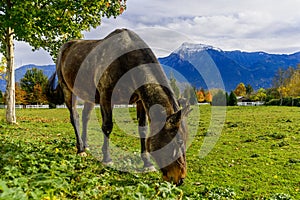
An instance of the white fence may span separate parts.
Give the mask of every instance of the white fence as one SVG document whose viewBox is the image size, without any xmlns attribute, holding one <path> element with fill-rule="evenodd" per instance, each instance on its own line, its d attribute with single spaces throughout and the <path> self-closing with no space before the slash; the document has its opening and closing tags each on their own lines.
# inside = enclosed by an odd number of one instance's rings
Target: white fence
<svg viewBox="0 0 300 200">
<path fill-rule="evenodd" d="M 114 104 L 114 108 L 132 108 L 137 106 L 135 105 L 120 104 L 119 104 L 115 105 Z M 56 108 L 67 108 L 66 105 L 57 105 Z M 77 108 L 82 108 L 85 106 L 83 105 L 77 105 Z M 95 108 L 100 108 L 100 106 L 101 105 L 97 104 L 96 103 Z"/>
<path fill-rule="evenodd" d="M 15 108 L 18 109 L 45 109 L 49 108 L 49 105 L 15 105 Z M 136 107 L 136 105 L 118 104 L 113 106 L 115 107 L 113 108 L 131 108 Z M 67 108 L 66 105 L 57 105 L 56 108 Z M 3 109 L 7 107 L 6 105 L 0 105 L 0 109 Z M 82 108 L 85 106 L 83 105 L 77 105 L 77 108 Z M 95 105 L 96 108 L 100 108 L 100 105 L 98 104 Z"/>
<path fill-rule="evenodd" d="M 264 105 L 264 102 L 260 101 L 256 101 L 258 102 L 238 102 L 237 105 L 240 106 L 260 106 Z"/>
<path fill-rule="evenodd" d="M 49 108 L 49 105 L 15 105 L 15 108 L 20 109 L 45 109 Z M 260 101 L 256 101 L 258 102 L 238 102 L 237 105 L 240 106 L 259 106 L 264 105 L 264 102 Z M 113 108 L 131 108 L 136 107 L 136 105 L 118 104 L 113 106 L 115 107 Z M 57 105 L 56 108 L 67 108 L 66 105 Z M 0 105 L 0 109 L 6 108 L 6 105 Z M 200 103 L 202 104 L 197 104 L 200 105 L 211 105 L 208 103 Z M 82 108 L 85 106 L 81 105 L 77 105 L 77 108 Z M 98 104 L 96 104 L 95 107 L 98 108 L 101 106 Z"/>
<path fill-rule="evenodd" d="M 49 105 L 15 105 L 15 108 L 18 109 L 33 108 L 49 108 Z M 2 108 L 3 109 L 8 107 L 5 105 L 0 105 L 0 110 Z"/>
</svg>

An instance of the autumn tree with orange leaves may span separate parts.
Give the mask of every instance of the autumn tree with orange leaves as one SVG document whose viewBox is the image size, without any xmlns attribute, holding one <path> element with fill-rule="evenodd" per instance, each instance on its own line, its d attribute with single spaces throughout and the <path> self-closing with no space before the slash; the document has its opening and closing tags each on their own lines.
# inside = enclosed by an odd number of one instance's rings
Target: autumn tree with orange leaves
<svg viewBox="0 0 300 200">
<path fill-rule="evenodd" d="M 16 83 L 15 86 L 15 96 L 16 104 L 19 105 L 24 105 L 28 104 L 26 99 L 27 93 L 26 95 L 26 91 L 25 91 L 21 88 L 19 83 Z"/>
<path fill-rule="evenodd" d="M 244 83 L 239 83 L 235 89 L 234 92 L 236 96 L 246 96 L 246 88 Z"/>
<path fill-rule="evenodd" d="M 199 103 L 205 103 L 203 102 L 211 103 L 212 101 L 212 95 L 210 91 L 206 91 L 202 88 L 196 92 L 197 99 Z"/>
</svg>

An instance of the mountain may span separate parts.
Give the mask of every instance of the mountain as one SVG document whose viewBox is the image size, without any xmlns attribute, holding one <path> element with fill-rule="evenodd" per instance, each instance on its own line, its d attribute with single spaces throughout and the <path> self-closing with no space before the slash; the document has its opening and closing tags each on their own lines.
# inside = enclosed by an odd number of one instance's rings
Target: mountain
<svg viewBox="0 0 300 200">
<path fill-rule="evenodd" d="M 20 82 L 20 81 L 24 76 L 27 70 L 29 70 L 33 68 L 36 68 L 43 71 L 43 72 L 48 78 L 54 73 L 55 69 L 55 65 L 49 65 L 39 66 L 32 64 L 28 64 L 30 65 L 25 65 L 20 67 L 16 69 L 15 70 L 15 76 L 16 82 Z M 0 90 L 4 92 L 6 89 L 6 81 L 0 79 Z"/>
<path fill-rule="evenodd" d="M 274 75 L 279 67 L 285 69 L 290 66 L 295 67 L 300 63 L 300 52 L 292 54 L 272 54 L 261 52 L 224 51 L 209 45 L 199 44 L 183 43 L 182 45 L 168 56 L 163 58 L 158 59 L 169 78 L 173 74 L 178 82 L 184 83 L 189 82 L 192 86 L 205 88 L 223 88 L 229 92 L 234 89 L 241 81 L 245 84 L 249 84 L 256 90 L 262 87 L 267 88 L 271 87 Z M 32 64 L 30 65 L 26 65 L 16 69 L 16 82 L 19 82 L 28 69 L 37 68 L 42 70 L 46 76 L 50 77 L 55 70 L 55 65 L 37 66 Z M 6 83 L 4 80 L 0 80 L 0 90 L 5 91 Z"/>
<path fill-rule="evenodd" d="M 285 69 L 290 66 L 295 67 L 300 63 L 300 52 L 292 54 L 270 54 L 262 52 L 225 51 L 211 46 L 200 44 L 183 43 L 181 47 L 180 47 L 168 56 L 163 58 L 159 58 L 160 63 L 165 67 L 168 66 L 168 73 L 173 70 L 178 74 L 183 75 L 189 83 L 196 87 L 211 88 L 225 88 L 226 91 L 234 90 L 237 85 L 241 82 L 245 84 L 250 84 L 255 90 L 262 87 L 267 88 L 271 87 L 274 75 L 279 67 Z"/>
</svg>

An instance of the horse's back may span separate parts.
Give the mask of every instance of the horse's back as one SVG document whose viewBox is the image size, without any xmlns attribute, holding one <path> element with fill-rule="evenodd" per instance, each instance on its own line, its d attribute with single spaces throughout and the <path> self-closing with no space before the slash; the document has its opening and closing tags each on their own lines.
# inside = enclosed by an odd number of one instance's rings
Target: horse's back
<svg viewBox="0 0 300 200">
<path fill-rule="evenodd" d="M 67 84 L 72 88 L 74 85 L 75 77 L 77 77 L 78 72 L 83 72 L 91 74 L 98 74 L 103 72 L 110 65 L 125 53 L 133 49 L 141 49 L 138 47 L 134 47 L 136 41 L 141 41 L 135 33 L 126 29 L 117 29 L 101 40 L 73 40 L 66 43 L 61 47 L 57 62 L 57 71 L 61 73 Z M 146 46 L 143 43 L 142 46 Z"/>
<path fill-rule="evenodd" d="M 122 76 L 134 68 L 147 64 L 153 64 L 157 65 L 146 72 L 148 77 L 161 76 L 162 79 L 165 79 L 164 74 L 155 56 L 151 50 L 143 40 L 138 35 L 131 31 L 126 29 L 117 29 L 102 40 L 75 40 L 68 42 L 62 46 L 57 65 L 57 70 L 61 75 L 61 77 L 68 87 L 74 93 L 81 98 L 87 101 L 97 101 L 96 96 L 96 92 L 107 93 L 104 95 L 111 95 L 113 89 Z"/>
</svg>

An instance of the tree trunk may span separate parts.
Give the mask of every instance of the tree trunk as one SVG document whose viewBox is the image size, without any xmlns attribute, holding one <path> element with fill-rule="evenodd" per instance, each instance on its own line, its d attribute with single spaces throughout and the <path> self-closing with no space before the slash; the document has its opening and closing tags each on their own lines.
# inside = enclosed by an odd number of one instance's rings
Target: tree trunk
<svg viewBox="0 0 300 200">
<path fill-rule="evenodd" d="M 280 93 L 280 106 L 282 106 L 283 100 L 283 96 L 281 92 Z"/>
<path fill-rule="evenodd" d="M 6 113 L 6 119 L 8 123 L 14 124 L 16 123 L 15 104 L 15 79 L 14 60 L 14 52 L 13 35 L 13 31 L 10 27 L 9 29 L 8 27 L 6 35 L 7 43 L 7 49 L 6 53 L 8 54 L 6 55 L 7 61 L 7 78 L 6 97 L 7 108 Z"/>
</svg>

